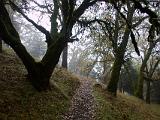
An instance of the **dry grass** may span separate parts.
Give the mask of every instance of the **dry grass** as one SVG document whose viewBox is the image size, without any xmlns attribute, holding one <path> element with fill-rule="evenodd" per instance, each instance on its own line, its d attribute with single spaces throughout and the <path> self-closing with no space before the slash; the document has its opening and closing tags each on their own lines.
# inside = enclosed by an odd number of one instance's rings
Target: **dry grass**
<svg viewBox="0 0 160 120">
<path fill-rule="evenodd" d="M 60 120 L 62 119 L 62 115 L 67 111 L 70 104 L 70 99 L 74 93 L 75 89 L 79 86 L 79 82 L 77 78 L 72 75 L 65 70 L 61 69 L 57 69 L 54 73 L 52 80 L 53 82 L 54 80 L 57 85 L 58 89 L 53 89 L 52 91 L 44 92 L 38 92 L 32 87 L 28 81 L 25 76 L 27 73 L 23 65 L 12 51 L 8 51 L 0 55 L 0 120 Z"/>
<path fill-rule="evenodd" d="M 142 100 L 135 98 L 137 97 L 131 96 L 126 96 L 122 94 L 119 93 L 117 97 L 118 98 L 115 98 L 108 94 L 106 93 L 108 92 L 104 91 L 100 85 L 95 85 L 94 90 L 94 94 L 98 105 L 97 108 L 97 116 L 96 120 L 160 120 L 160 113 L 156 112 L 156 108 L 160 110 L 160 106 L 158 105 L 152 106 L 154 105 L 149 105 L 142 101 Z"/>
</svg>

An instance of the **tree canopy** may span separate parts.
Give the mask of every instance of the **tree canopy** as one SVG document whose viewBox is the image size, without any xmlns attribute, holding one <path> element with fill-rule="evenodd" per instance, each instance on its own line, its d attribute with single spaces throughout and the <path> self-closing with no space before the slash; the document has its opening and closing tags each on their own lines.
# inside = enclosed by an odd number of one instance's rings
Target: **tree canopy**
<svg viewBox="0 0 160 120">
<path fill-rule="evenodd" d="M 115 58 L 112 71 L 110 83 L 109 84 L 107 90 L 113 93 L 116 95 L 117 86 L 118 84 L 121 67 L 123 63 L 127 45 L 130 38 L 137 54 L 140 55 L 136 39 L 135 28 L 144 21 L 147 20 L 150 25 L 148 31 L 148 41 L 150 41 L 160 34 L 160 24 L 158 16 L 156 11 L 152 10 L 152 2 L 132 0 L 127 1 L 123 0 L 109 0 L 111 1 L 103 0 L 67 0 L 39 1 L 33 0 L 29 1 L 25 0 L 19 0 L 15 1 L 9 0 L 0 0 L 0 36 L 4 42 L 8 44 L 16 53 L 22 61 L 28 72 L 28 77 L 33 85 L 37 90 L 41 91 L 49 89 L 49 80 L 53 72 L 62 52 L 68 43 L 80 40 L 77 35 L 88 29 L 87 33 L 92 31 L 92 35 L 96 38 L 98 36 L 96 32 L 99 32 L 99 35 L 102 35 L 102 39 L 106 37 L 105 41 L 98 42 L 102 47 L 104 43 L 108 44 L 106 41 L 110 41 L 111 45 L 106 45 L 106 47 L 111 46 L 114 52 L 109 56 L 114 56 Z M 41 61 L 36 61 L 28 52 L 22 42 L 20 35 L 14 25 L 9 12 L 9 9 L 11 9 L 19 14 L 39 31 L 45 35 L 45 41 L 47 45 L 47 49 Z M 39 24 L 40 19 L 44 17 L 49 16 L 49 21 L 50 30 L 47 30 L 43 25 Z M 40 18 L 37 20 L 33 20 L 30 16 L 29 18 L 29 14 L 34 12 L 40 13 Z M 112 11 L 111 15 L 106 15 L 111 11 Z M 105 14 L 103 15 L 95 15 L 99 13 Z M 140 13 L 143 17 L 137 17 Z M 94 62 L 92 64 L 87 63 L 90 64 L 92 69 Z M 94 60 L 97 61 L 98 57 Z M 35 38 L 39 39 L 38 36 Z M 31 44 L 34 45 L 33 41 Z M 100 29 L 101 31 L 97 30 Z M 111 16 L 114 15 L 114 17 Z"/>
</svg>

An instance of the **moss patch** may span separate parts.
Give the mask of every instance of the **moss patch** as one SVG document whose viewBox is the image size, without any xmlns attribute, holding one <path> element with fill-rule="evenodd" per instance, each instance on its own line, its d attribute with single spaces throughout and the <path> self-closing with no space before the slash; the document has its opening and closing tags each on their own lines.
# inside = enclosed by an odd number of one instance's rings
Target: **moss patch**
<svg viewBox="0 0 160 120">
<path fill-rule="evenodd" d="M 112 97 L 111 95 L 107 94 L 107 92 L 102 89 L 101 85 L 97 84 L 94 87 L 94 94 L 97 104 L 97 108 L 96 113 L 97 115 L 96 120 L 160 120 L 160 116 L 155 112 L 151 109 L 149 108 L 153 105 L 148 105 L 144 103 L 144 102 L 137 98 L 132 96 L 126 96 L 122 94 L 118 94 L 118 97 L 116 98 Z M 154 109 L 153 106 L 152 108 Z M 156 106 L 158 106 L 157 104 Z"/>
<path fill-rule="evenodd" d="M 66 71 L 67 70 L 57 68 L 53 75 L 52 79 L 56 84 L 59 89 L 54 88 L 50 91 L 44 92 L 38 92 L 32 87 L 28 81 L 25 76 L 27 73 L 24 67 L 20 61 L 13 52 L 5 52 L 2 54 L 0 54 L 0 120 L 60 120 L 62 119 L 62 115 L 68 110 L 70 103 L 70 99 L 74 93 L 75 89 L 79 86 L 79 82 L 77 78 Z M 69 96 L 67 98 L 63 95 Z"/>
<path fill-rule="evenodd" d="M 79 82 L 79 81 L 78 77 L 75 76 L 69 72 L 62 68 L 58 68 L 60 69 L 56 69 L 54 72 L 54 74 L 52 78 L 52 79 L 60 89 L 66 96 L 70 98 L 74 95 L 75 90 L 75 88 L 76 90 L 80 83 Z"/>
</svg>

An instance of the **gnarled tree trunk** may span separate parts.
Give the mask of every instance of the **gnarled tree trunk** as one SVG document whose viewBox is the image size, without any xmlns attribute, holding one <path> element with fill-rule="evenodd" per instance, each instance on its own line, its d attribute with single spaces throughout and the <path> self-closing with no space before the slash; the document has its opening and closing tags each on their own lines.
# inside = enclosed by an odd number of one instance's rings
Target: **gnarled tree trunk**
<svg viewBox="0 0 160 120">
<path fill-rule="evenodd" d="M 24 65 L 28 72 L 28 76 L 33 86 L 39 91 L 41 91 L 49 89 L 49 80 L 55 67 L 59 60 L 59 58 L 65 46 L 63 45 L 66 43 L 65 36 L 60 37 L 52 44 L 50 44 L 49 48 L 48 48 L 46 53 L 41 62 L 36 62 L 33 57 L 29 54 L 23 44 L 22 44 L 18 33 L 14 27 L 11 21 L 8 13 L 2 1 L 0 3 L 0 27 L 1 27 L 0 31 L 0 35 L 5 42 L 6 43 L 11 46 L 16 53 L 22 61 Z M 52 41 L 51 38 L 50 41 Z M 47 39 L 49 39 L 48 37 Z"/>
</svg>

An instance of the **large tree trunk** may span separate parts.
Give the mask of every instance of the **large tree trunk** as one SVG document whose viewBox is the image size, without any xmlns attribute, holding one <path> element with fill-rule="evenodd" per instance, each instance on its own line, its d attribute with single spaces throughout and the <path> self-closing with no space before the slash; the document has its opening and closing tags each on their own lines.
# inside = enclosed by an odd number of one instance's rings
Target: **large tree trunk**
<svg viewBox="0 0 160 120">
<path fill-rule="evenodd" d="M 49 81 L 51 76 L 52 76 L 52 74 L 59 60 L 61 54 L 65 46 L 63 42 L 62 44 L 63 39 L 64 38 L 60 39 L 47 50 L 47 52 L 41 62 L 37 63 L 36 62 L 35 71 L 30 74 L 30 76 L 29 76 L 31 81 L 33 85 L 37 90 L 42 91 L 49 89 L 50 87 Z"/>
<path fill-rule="evenodd" d="M 111 75 L 111 77 L 109 83 L 107 87 L 107 91 L 109 91 L 112 95 L 116 96 L 117 91 L 117 87 L 119 79 L 121 67 L 123 63 L 123 57 L 120 57 L 116 56 L 115 59 L 112 70 Z"/>
<path fill-rule="evenodd" d="M 152 77 L 156 69 L 159 64 L 160 60 L 157 60 L 153 67 L 153 69 L 151 65 L 150 68 L 149 72 L 147 76 L 147 78 L 145 78 L 147 82 L 147 86 L 146 97 L 146 103 L 150 104 L 150 98 L 151 88 L 150 84 L 152 80 L 153 82 Z"/>
<path fill-rule="evenodd" d="M 6 43 L 11 46 L 16 53 L 22 61 L 24 65 L 28 72 L 28 76 L 33 86 L 39 91 L 41 91 L 49 89 L 49 80 L 55 67 L 58 62 L 62 51 L 63 51 L 65 42 L 66 42 L 65 37 L 65 36 L 57 38 L 56 42 L 55 42 L 49 46 L 45 55 L 42 60 L 42 61 L 37 63 L 33 58 L 27 51 L 23 44 L 21 43 L 20 38 L 18 33 L 11 22 L 9 15 L 6 9 L 3 4 L 3 3 L 0 2 L 0 24 L 1 28 L 0 31 L 0 35 L 5 42 Z"/>
<path fill-rule="evenodd" d="M 151 54 L 153 48 L 155 47 L 156 43 L 157 42 L 150 42 L 149 45 L 150 43 L 149 48 L 146 55 L 144 57 L 144 61 L 143 59 L 142 63 L 139 74 L 138 82 L 137 86 L 136 95 L 138 98 L 143 99 L 143 90 L 144 76 L 144 71 L 147 64 L 147 60 L 148 61 Z"/>
<path fill-rule="evenodd" d="M 140 70 L 138 81 L 138 86 L 136 92 L 136 96 L 141 99 L 143 99 L 143 89 L 144 79 L 144 75 L 143 70 Z"/>
<path fill-rule="evenodd" d="M 0 35 L 5 42 L 13 48 L 13 49 L 22 61 L 28 72 L 29 76 L 30 79 L 34 87 L 39 90 L 39 91 L 48 89 L 49 85 L 49 80 L 55 67 L 59 60 L 59 58 L 64 48 L 67 43 L 69 38 L 71 37 L 72 29 L 74 25 L 79 18 L 85 11 L 87 9 L 91 6 L 95 4 L 97 1 L 84 0 L 80 6 L 75 10 L 74 9 L 75 5 L 76 5 L 74 1 L 72 0 L 69 2 L 65 0 L 61 0 L 61 12 L 59 12 L 59 4 L 58 0 L 54 0 L 54 9 L 51 18 L 51 32 L 50 32 L 43 27 L 44 26 L 39 25 L 31 19 L 26 15 L 24 13 L 14 2 L 10 1 L 9 0 L 9 5 L 15 10 L 19 13 L 28 21 L 41 32 L 45 34 L 46 38 L 47 46 L 48 46 L 47 51 L 45 55 L 41 61 L 37 63 L 27 51 L 21 42 L 18 32 L 17 32 L 12 23 L 8 13 L 5 7 L 6 1 L 4 0 L 0 0 Z M 59 30 L 57 20 L 59 15 L 61 16 L 62 20 L 62 27 L 59 33 L 58 30 Z"/>
<path fill-rule="evenodd" d="M 123 82 L 124 81 L 120 80 L 118 86 L 119 92 L 122 93 L 123 93 Z"/>
<path fill-rule="evenodd" d="M 66 44 L 66 46 L 63 51 L 62 58 L 62 67 L 67 69 L 68 67 L 68 59 L 67 61 L 68 55 L 68 44 Z"/>
<path fill-rule="evenodd" d="M 121 68 L 124 61 L 124 56 L 126 49 L 126 45 L 127 47 L 130 31 L 130 29 L 126 26 L 125 32 L 123 38 L 123 42 L 122 40 L 121 44 L 117 50 L 117 52 L 115 56 L 115 60 L 112 68 L 111 77 L 109 83 L 107 87 L 107 91 L 108 91 L 115 96 L 116 96 L 117 91 L 117 87 L 119 79 Z"/>
<path fill-rule="evenodd" d="M 116 96 L 117 92 L 117 87 L 119 79 L 121 67 L 123 63 L 124 56 L 126 49 L 126 45 L 127 47 L 129 37 L 131 30 L 129 27 L 129 26 L 126 25 L 125 31 L 123 37 L 123 39 L 119 47 L 114 50 L 116 52 L 115 56 L 115 60 L 112 68 L 111 77 L 109 83 L 107 87 L 107 91 L 111 93 L 112 95 Z M 127 18 L 128 23 L 130 26 L 131 28 L 132 24 L 132 18 L 135 10 L 133 5 L 131 8 L 129 1 L 127 5 L 128 9 Z M 117 39 L 116 42 L 117 40 L 118 42 L 118 37 L 116 34 L 117 38 L 113 38 L 116 39 Z M 117 19 L 119 19 L 118 16 Z"/>
<path fill-rule="evenodd" d="M 146 103 L 150 104 L 150 88 L 151 90 L 150 85 L 150 80 L 147 80 L 147 85 L 146 98 Z"/>
<path fill-rule="evenodd" d="M 43 91 L 48 89 L 49 87 L 49 82 L 50 76 L 46 73 L 45 69 L 42 65 L 41 63 L 34 63 L 36 64 L 34 70 L 35 71 L 30 72 L 28 75 L 28 77 L 30 81 L 34 87 L 35 88 L 39 91 Z"/>
</svg>

